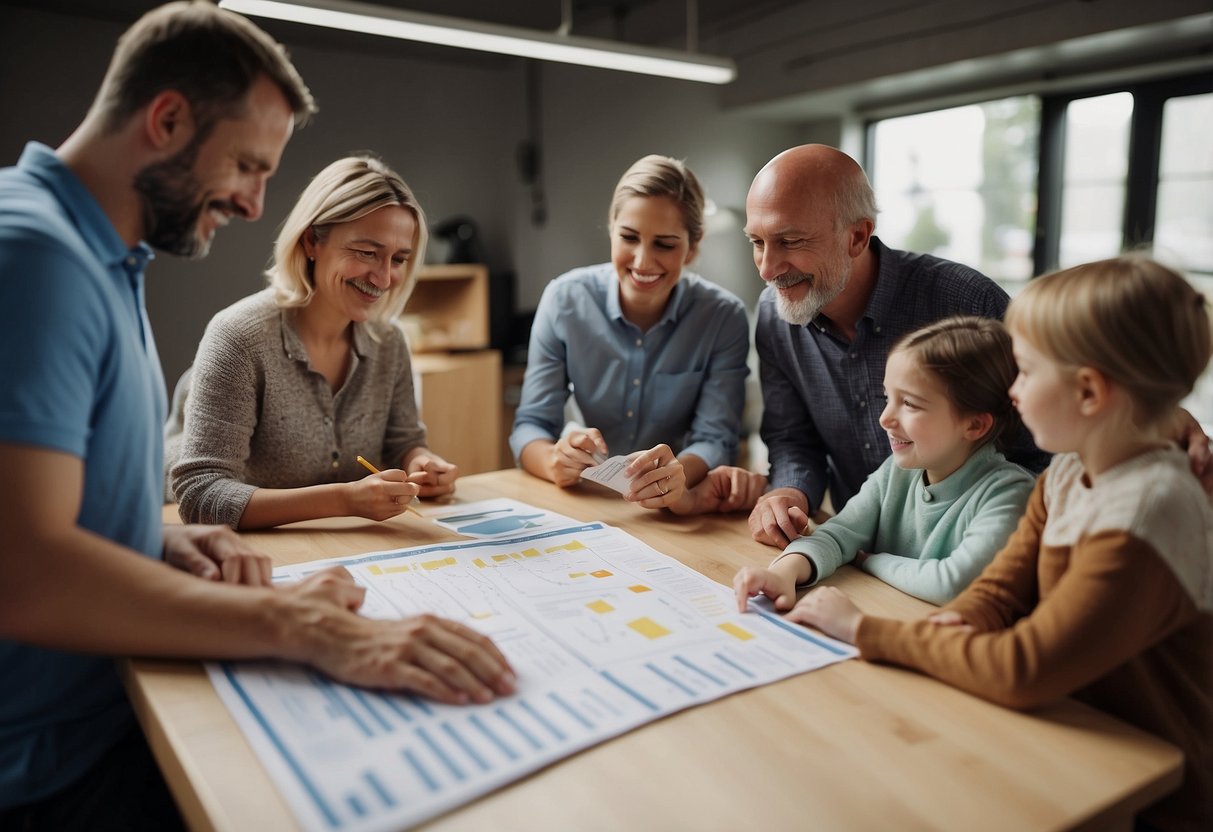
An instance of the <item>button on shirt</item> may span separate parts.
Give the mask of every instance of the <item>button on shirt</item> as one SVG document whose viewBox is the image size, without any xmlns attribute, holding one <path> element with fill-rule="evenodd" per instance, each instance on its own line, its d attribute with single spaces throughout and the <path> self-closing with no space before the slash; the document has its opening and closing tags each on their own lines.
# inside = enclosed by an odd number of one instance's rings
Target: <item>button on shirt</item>
<svg viewBox="0 0 1213 832">
<path fill-rule="evenodd" d="M 679 455 L 694 454 L 710 467 L 735 461 L 744 402 L 744 380 L 747 374 L 748 326 L 744 305 L 733 294 L 685 270 L 674 288 L 662 318 L 645 333 L 625 318 L 619 301 L 618 278 L 611 263 L 572 270 L 551 282 L 542 296 L 533 323 L 525 379 L 510 444 L 517 459 L 526 445 L 538 439 L 555 440 L 563 430 L 565 402 L 572 394 L 587 426 L 600 429 L 612 454 L 624 454 L 666 443 Z"/>
<path fill-rule="evenodd" d="M 812 508 L 820 506 L 827 487 L 837 512 L 890 453 L 887 435 L 878 422 L 883 405 L 883 377 L 888 351 L 904 334 L 951 315 L 971 315 L 1002 319 L 1009 300 L 1003 289 L 970 267 L 934 257 L 888 249 L 874 236 L 869 243 L 877 263 L 877 279 L 853 340 L 846 341 L 823 314 L 804 326 L 794 326 L 777 317 L 775 292 L 768 286 L 759 298 L 756 336 L 764 403 L 761 435 L 769 450 L 771 488 L 794 487 L 805 493 Z M 1037 450 L 1024 430 L 1015 437 L 1007 457 L 1037 474 L 1047 466 L 1049 456 Z"/>
</svg>

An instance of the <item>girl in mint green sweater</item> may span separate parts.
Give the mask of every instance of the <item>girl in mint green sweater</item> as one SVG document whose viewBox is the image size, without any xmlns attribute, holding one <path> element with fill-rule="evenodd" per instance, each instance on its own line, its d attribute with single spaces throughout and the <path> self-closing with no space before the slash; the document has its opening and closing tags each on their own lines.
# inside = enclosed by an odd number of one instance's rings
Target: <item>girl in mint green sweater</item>
<svg viewBox="0 0 1213 832">
<path fill-rule="evenodd" d="M 797 587 L 815 584 L 849 562 L 907 593 L 939 605 L 951 599 L 982 571 L 1014 530 L 1035 482 L 1025 469 L 1007 461 L 998 449 L 1000 438 L 1011 435 L 1018 419 L 1007 392 L 1017 373 L 1009 335 L 999 321 L 974 317 L 951 317 L 906 335 L 893 347 L 887 360 L 884 383 L 887 401 L 879 421 L 888 433 L 892 453 L 837 515 L 795 541 L 766 568 L 745 567 L 733 579 L 740 612 L 745 611 L 749 597 L 761 594 L 772 598 L 777 609 L 786 610 L 794 606 Z"/>
</svg>

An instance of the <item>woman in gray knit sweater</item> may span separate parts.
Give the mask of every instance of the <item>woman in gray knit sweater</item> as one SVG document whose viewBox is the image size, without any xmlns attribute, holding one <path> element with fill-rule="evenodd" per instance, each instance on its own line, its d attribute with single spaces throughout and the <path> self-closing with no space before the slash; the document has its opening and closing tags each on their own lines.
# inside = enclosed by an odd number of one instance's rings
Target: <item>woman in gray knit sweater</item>
<svg viewBox="0 0 1213 832">
<path fill-rule="evenodd" d="M 425 429 L 418 418 L 408 344 L 395 321 L 415 284 L 415 267 L 422 262 L 427 236 L 424 214 L 406 183 L 375 158 L 351 157 L 335 161 L 314 178 L 290 213 L 277 240 L 267 288 L 217 313 L 206 329 L 192 369 L 181 437 L 168 439 L 167 460 L 172 491 L 185 522 L 222 523 L 241 529 L 268 527 L 306 519 L 349 515 L 381 520 L 404 512 L 413 496 L 436 496 L 453 491 L 458 469 L 427 449 Z M 356 456 L 363 455 L 385 470 L 368 476 Z"/>
</svg>

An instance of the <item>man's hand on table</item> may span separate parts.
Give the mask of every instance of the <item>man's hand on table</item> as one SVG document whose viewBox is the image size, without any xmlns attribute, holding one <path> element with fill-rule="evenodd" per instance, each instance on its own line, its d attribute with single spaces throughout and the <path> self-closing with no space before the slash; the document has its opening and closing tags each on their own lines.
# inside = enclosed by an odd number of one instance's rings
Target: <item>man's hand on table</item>
<svg viewBox="0 0 1213 832">
<path fill-rule="evenodd" d="M 204 579 L 253 586 L 270 586 L 272 577 L 272 562 L 270 557 L 254 550 L 229 527 L 221 525 L 169 525 L 163 526 L 164 559 L 170 565 Z"/>
<path fill-rule="evenodd" d="M 396 620 L 377 620 L 356 615 L 366 593 L 345 569 L 334 566 L 281 590 L 289 602 L 288 615 L 283 623 L 287 657 L 310 664 L 339 681 L 363 687 L 412 691 L 449 704 L 485 703 L 515 691 L 515 675 L 507 660 L 489 638 L 459 623 L 427 614 Z"/>
<path fill-rule="evenodd" d="M 785 487 L 772 490 L 759 498 L 749 518 L 749 525 L 753 538 L 758 542 L 781 548 L 786 547 L 791 541 L 805 533 L 810 524 L 808 498 L 796 488 Z"/>
</svg>

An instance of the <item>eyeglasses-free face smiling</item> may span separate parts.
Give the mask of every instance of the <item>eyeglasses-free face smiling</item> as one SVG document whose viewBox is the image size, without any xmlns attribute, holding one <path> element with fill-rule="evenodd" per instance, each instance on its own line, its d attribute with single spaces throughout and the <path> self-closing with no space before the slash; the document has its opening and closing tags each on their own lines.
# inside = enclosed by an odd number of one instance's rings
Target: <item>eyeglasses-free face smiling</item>
<svg viewBox="0 0 1213 832">
<path fill-rule="evenodd" d="M 622 202 L 611 227 L 611 259 L 619 280 L 621 305 L 628 318 L 639 325 L 650 324 L 660 317 L 685 265 L 690 262 L 695 253 L 679 206 L 670 198 L 634 196 Z"/>
<path fill-rule="evenodd" d="M 293 115 L 280 89 L 264 75 L 249 90 L 243 116 L 220 119 L 204 137 L 194 139 L 176 155 L 138 171 L 133 184 L 142 201 L 145 220 L 144 237 L 151 246 L 177 256 L 200 258 L 206 255 L 216 232 L 234 216 L 253 222 L 262 215 L 267 180 L 273 175 L 293 129 Z"/>
<path fill-rule="evenodd" d="M 853 264 L 848 248 L 849 229 L 837 229 L 833 214 L 802 194 L 778 186 L 773 177 L 759 178 L 747 198 L 745 234 L 751 245 L 753 259 L 761 279 L 776 289 L 776 308 L 781 319 L 796 326 L 806 325 L 843 293 L 850 280 Z"/>
<path fill-rule="evenodd" d="M 959 469 L 971 455 L 976 444 L 988 431 L 990 425 L 979 417 L 962 415 L 949 398 L 940 382 L 929 372 L 922 369 L 913 355 L 896 349 L 888 358 L 884 385 L 887 401 L 880 417 L 880 424 L 887 431 L 893 456 L 897 465 L 904 469 L 926 469 L 928 483 L 937 483 Z"/>
<path fill-rule="evenodd" d="M 311 304 L 320 305 L 334 318 L 357 322 L 367 321 L 375 304 L 390 290 L 404 280 L 406 265 L 412 254 L 417 228 L 416 218 L 408 209 L 394 205 L 380 208 L 358 219 L 332 226 L 320 240 L 314 240 L 311 232 L 304 235 L 304 250 L 313 261 L 312 270 L 315 291 Z"/>
</svg>

